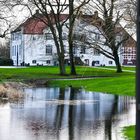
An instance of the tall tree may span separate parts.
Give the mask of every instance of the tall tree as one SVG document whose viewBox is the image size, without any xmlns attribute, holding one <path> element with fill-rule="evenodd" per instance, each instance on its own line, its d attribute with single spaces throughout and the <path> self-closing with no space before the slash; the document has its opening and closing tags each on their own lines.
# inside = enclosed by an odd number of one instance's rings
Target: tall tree
<svg viewBox="0 0 140 140">
<path fill-rule="evenodd" d="M 65 68 L 64 53 L 64 49 L 63 36 L 63 27 L 67 20 L 67 18 L 62 16 L 61 14 L 65 11 L 68 6 L 66 2 L 67 1 L 62 2 L 59 0 L 54 1 L 48 0 L 44 1 L 40 0 L 33 0 L 28 2 L 32 4 L 36 7 L 34 8 L 36 8 L 40 11 L 43 16 L 45 16 L 45 20 L 43 17 L 42 20 L 50 29 L 52 33 L 54 40 L 57 51 L 58 58 L 60 70 L 60 74 L 63 75 L 67 74 L 66 73 Z"/>
<path fill-rule="evenodd" d="M 81 8 L 87 4 L 89 4 L 87 3 L 91 0 L 87 0 L 79 1 L 81 2 L 77 4 L 79 4 L 75 9 L 74 4 L 74 0 L 69 0 L 69 33 L 68 37 L 69 47 L 69 53 L 70 59 L 71 73 L 72 75 L 76 75 L 76 73 L 74 61 L 74 56 L 73 52 L 74 44 L 74 38 L 75 24 L 76 24 L 75 22 L 80 13 Z"/>
<path fill-rule="evenodd" d="M 116 34 L 120 32 L 121 34 L 121 31 L 116 31 L 119 29 L 118 26 L 121 19 L 123 15 L 120 10 L 119 8 L 118 10 L 119 5 L 119 1 L 113 0 L 97 0 L 99 1 L 92 0 L 88 6 L 89 10 L 90 8 L 90 13 L 93 13 L 93 10 L 98 10 L 98 12 L 102 18 L 102 19 L 98 17 L 98 16 L 97 12 L 94 17 L 94 21 L 92 21 L 92 24 L 97 27 L 100 31 L 100 35 L 101 34 L 104 36 L 105 40 L 105 44 L 110 48 L 111 52 L 109 52 L 105 49 L 100 47 L 99 43 L 97 48 L 97 44 L 96 47 L 96 49 L 110 58 L 111 58 L 115 61 L 117 72 L 122 72 L 122 70 L 120 62 L 118 53 L 119 49 L 119 48 L 128 38 L 128 36 L 124 36 L 124 38 L 118 42 L 117 39 Z"/>
<path fill-rule="evenodd" d="M 69 22 L 68 31 L 69 53 L 71 70 L 71 74 L 75 75 L 76 73 L 74 61 L 73 50 L 73 38 L 72 40 L 74 26 L 77 15 L 79 10 L 83 5 L 87 3 L 86 1 L 90 1 L 88 0 L 83 0 L 82 2 L 80 1 L 75 7 L 74 2 L 74 0 L 63 0 L 65 1 L 57 0 L 43 0 L 45 1 L 39 0 L 29 0 L 25 1 L 21 0 L 17 0 L 11 4 L 14 6 L 21 5 L 27 7 L 32 14 L 32 8 L 37 9 L 43 17 L 44 18 L 40 18 L 42 16 L 38 15 L 37 14 L 36 18 L 39 18 L 50 28 L 50 30 L 52 33 L 57 51 L 58 58 L 60 70 L 60 74 L 63 75 L 67 74 L 66 73 L 65 68 L 65 58 L 64 51 L 63 32 L 63 27 L 64 27 L 66 22 Z M 68 13 L 69 10 L 69 14 L 65 14 L 63 13 Z M 76 0 L 75 3 L 77 3 Z"/>
<path fill-rule="evenodd" d="M 6 2 L 11 4 L 10 5 L 12 8 L 17 6 L 26 7 L 30 12 L 32 16 L 34 14 L 32 14 L 34 10 L 38 11 L 34 16 L 34 18 L 38 19 L 42 22 L 48 27 L 51 32 L 53 36 L 54 42 L 56 47 L 58 59 L 60 72 L 61 75 L 65 75 L 66 74 L 65 65 L 64 47 L 63 36 L 63 27 L 67 21 L 68 19 L 69 18 L 65 15 L 61 15 L 67 10 L 68 6 L 67 1 L 65 0 L 66 1 L 55 0 L 57 1 L 51 0 L 26 0 L 28 1 L 20 0 L 17 0 L 13 1 L 8 2 L 8 1 Z"/>
</svg>

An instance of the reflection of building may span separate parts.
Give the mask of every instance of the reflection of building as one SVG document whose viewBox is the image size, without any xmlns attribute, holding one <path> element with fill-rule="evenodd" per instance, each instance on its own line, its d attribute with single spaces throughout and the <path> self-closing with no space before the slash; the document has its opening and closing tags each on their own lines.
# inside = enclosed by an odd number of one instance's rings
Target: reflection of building
<svg viewBox="0 0 140 140">
<path fill-rule="evenodd" d="M 25 63 L 31 65 L 58 65 L 57 54 L 57 53 L 55 45 L 52 34 L 46 24 L 39 19 L 36 18 L 36 16 L 40 16 L 40 18 L 44 18 L 37 12 L 35 15 L 28 19 L 22 24 L 13 31 L 11 33 L 11 39 L 10 50 L 11 57 L 14 63 L 14 65 L 21 65 Z M 103 24 L 102 20 L 98 17 L 98 13 L 96 11 L 94 15 L 82 15 L 82 17 L 78 18 L 75 26 L 75 30 L 74 37 L 76 40 L 85 41 L 89 41 L 89 42 L 94 40 L 94 48 L 90 48 L 88 47 L 83 43 L 75 43 L 74 53 L 75 59 L 75 61 L 78 61 L 80 65 L 81 64 L 83 63 L 90 66 L 94 66 L 94 65 L 98 66 L 103 65 L 110 66 L 114 66 L 115 64 L 113 60 L 101 54 L 96 48 L 97 42 L 101 47 L 110 52 L 111 51 L 108 46 L 105 45 L 105 38 L 96 26 L 100 25 L 98 24 Z M 135 57 L 136 53 L 135 50 L 135 42 L 132 37 L 129 37 L 129 39 L 123 46 L 122 45 L 120 50 L 124 54 L 120 53 L 119 55 L 121 64 L 127 65 L 128 64 L 135 64 L 136 59 Z M 65 61 L 68 65 L 69 64 L 68 45 L 67 38 L 68 34 L 68 30 L 65 25 L 63 28 L 63 40 L 65 47 Z M 121 25 L 119 28 L 120 30 L 116 34 L 117 42 L 121 41 L 122 37 L 122 33 L 128 34 L 127 33 L 123 28 L 123 31 Z M 69 15 L 61 15 L 61 19 L 63 20 Z M 97 21 L 95 24 L 95 20 Z"/>
</svg>

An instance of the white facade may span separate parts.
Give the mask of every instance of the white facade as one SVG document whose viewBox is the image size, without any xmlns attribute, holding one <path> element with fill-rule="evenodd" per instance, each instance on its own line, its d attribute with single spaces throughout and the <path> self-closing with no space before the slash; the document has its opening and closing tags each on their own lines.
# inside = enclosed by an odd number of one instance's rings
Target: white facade
<svg viewBox="0 0 140 140">
<path fill-rule="evenodd" d="M 23 62 L 24 53 L 23 34 L 20 32 L 22 31 L 14 33 L 11 34 L 10 49 L 10 56 L 13 61 L 14 65 L 21 65 L 19 64 Z"/>
<path fill-rule="evenodd" d="M 43 30 L 43 34 L 24 34 L 22 30 L 20 31 L 15 32 L 15 31 L 11 33 L 11 41 L 10 45 L 11 51 L 11 58 L 13 61 L 15 66 L 16 65 L 22 65 L 22 63 L 24 63 L 28 65 L 49 65 L 51 66 L 58 65 L 57 54 L 56 48 L 53 39 L 51 32 L 46 28 Z M 107 57 L 100 53 L 93 47 L 87 47 L 87 48 L 82 44 L 80 44 L 76 43 L 76 47 L 74 49 L 74 54 L 75 56 L 80 58 L 83 62 L 84 63 L 90 66 L 115 66 L 115 62 L 111 59 L 107 58 Z M 95 44 L 97 40 L 100 42 L 100 46 L 110 51 L 108 47 L 104 45 L 105 39 L 97 28 L 91 25 L 86 25 L 82 25 L 78 27 L 75 27 L 75 32 L 77 32 L 85 35 L 86 36 L 86 40 L 95 42 L 92 44 L 97 45 Z M 64 26 L 63 33 L 64 37 L 63 41 L 65 46 L 65 55 L 67 60 L 69 59 L 68 52 L 67 32 L 67 28 L 65 27 Z"/>
</svg>

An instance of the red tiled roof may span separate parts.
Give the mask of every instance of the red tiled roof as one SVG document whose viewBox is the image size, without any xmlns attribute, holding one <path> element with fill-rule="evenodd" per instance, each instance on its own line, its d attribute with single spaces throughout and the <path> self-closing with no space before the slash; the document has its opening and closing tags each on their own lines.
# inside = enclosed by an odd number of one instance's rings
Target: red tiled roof
<svg viewBox="0 0 140 140">
<path fill-rule="evenodd" d="M 28 19 L 14 30 L 13 32 L 15 32 L 20 31 L 23 26 L 23 34 L 43 34 L 43 31 L 46 27 L 47 29 L 47 21 L 45 17 L 38 13 L 37 13 Z M 98 16 L 92 15 L 82 15 L 82 20 L 87 22 L 93 24 L 93 25 L 97 23 L 98 27 L 99 26 L 103 25 L 103 19 L 99 18 Z M 136 42 L 125 30 L 122 26 L 118 26 L 120 27 L 116 27 L 116 31 L 115 31 L 117 34 L 123 32 L 121 33 L 129 35 L 129 39 L 123 44 L 123 46 L 128 47 L 134 47 L 136 46 Z M 62 21 L 68 17 L 68 14 L 61 14 L 60 17 L 60 21 Z M 96 20 L 96 22 L 93 21 Z M 45 22 L 45 23 L 43 22 L 44 20 Z"/>
<path fill-rule="evenodd" d="M 37 19 L 33 19 L 31 20 L 27 21 L 29 22 L 25 22 L 27 23 L 23 25 L 23 33 L 26 34 L 42 34 L 44 29 L 48 26 L 44 23 L 44 22 Z"/>
<path fill-rule="evenodd" d="M 23 29 L 23 34 L 43 34 L 43 31 L 46 27 L 47 29 L 47 18 L 42 16 L 41 14 L 36 15 L 36 14 L 34 15 L 30 18 L 28 19 L 23 23 L 16 28 L 13 32 L 21 31 L 22 27 Z M 67 14 L 63 14 L 61 15 L 60 16 L 60 21 L 61 21 L 67 18 L 68 16 Z M 52 23 L 53 25 L 53 20 Z"/>
</svg>

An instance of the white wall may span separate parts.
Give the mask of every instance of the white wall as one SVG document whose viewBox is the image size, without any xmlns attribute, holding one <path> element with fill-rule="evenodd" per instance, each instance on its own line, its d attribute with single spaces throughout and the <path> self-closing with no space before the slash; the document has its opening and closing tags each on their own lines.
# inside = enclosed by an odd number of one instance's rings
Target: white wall
<svg viewBox="0 0 140 140">
<path fill-rule="evenodd" d="M 45 35 L 45 33 L 50 32 L 49 29 L 45 29 L 44 32 L 44 34 L 38 35 L 39 34 L 34 35 L 26 34 L 21 34 L 21 32 L 13 33 L 18 35 L 17 39 L 11 40 L 11 57 L 14 61 L 14 65 L 16 65 L 17 55 L 17 47 L 19 50 L 19 46 L 21 46 L 21 50 L 20 54 L 18 54 L 19 63 L 18 64 L 22 63 L 23 61 L 27 64 L 34 65 L 40 64 L 38 65 L 54 65 L 56 62 L 57 57 L 57 53 L 54 41 L 52 39 L 48 40 L 46 40 Z M 75 55 L 81 58 L 81 60 L 85 63 L 86 58 L 89 62 L 89 66 L 90 66 L 94 65 L 91 63 L 94 61 L 99 61 L 99 64 L 94 64 L 97 66 L 103 65 L 108 66 L 115 66 L 115 64 L 113 60 L 108 58 L 101 54 L 99 55 L 95 55 L 93 52 L 93 48 L 86 49 L 86 53 L 84 54 L 80 53 L 81 49 L 79 44 L 79 47 L 77 47 L 77 52 Z M 105 41 L 105 39 L 101 34 L 97 28 L 91 25 L 80 25 L 79 27 L 75 27 L 76 31 L 76 32 L 85 34 L 89 42 L 92 41 L 93 44 L 96 40 L 95 35 L 96 33 L 100 34 L 100 40 L 98 40 L 102 46 L 103 48 L 108 49 L 110 49 L 108 47 L 103 45 Z M 52 55 L 50 55 L 46 54 L 46 45 L 52 45 Z M 66 48 L 66 55 L 65 53 L 66 59 L 69 59 L 68 52 L 68 44 L 67 40 L 63 40 Z M 67 34 L 68 36 L 68 30 L 65 26 L 63 29 L 64 30 L 64 34 Z M 112 64 L 109 64 L 109 61 L 112 61 Z M 13 46 L 17 46 L 14 48 L 13 50 Z M 14 54 L 13 52 L 14 49 Z M 34 64 L 33 62 L 34 60 Z M 48 62 L 49 60 L 49 64 Z"/>
<path fill-rule="evenodd" d="M 22 36 L 21 32 L 15 32 L 17 33 L 12 33 L 11 37 L 10 46 L 10 52 L 11 50 L 10 55 L 10 57 L 13 61 L 15 66 L 16 64 L 17 66 L 17 62 L 19 66 L 23 61 L 23 43 L 22 45 L 23 41 L 23 38 L 22 40 L 23 34 Z M 18 58 L 18 63 L 17 61 Z"/>
</svg>

